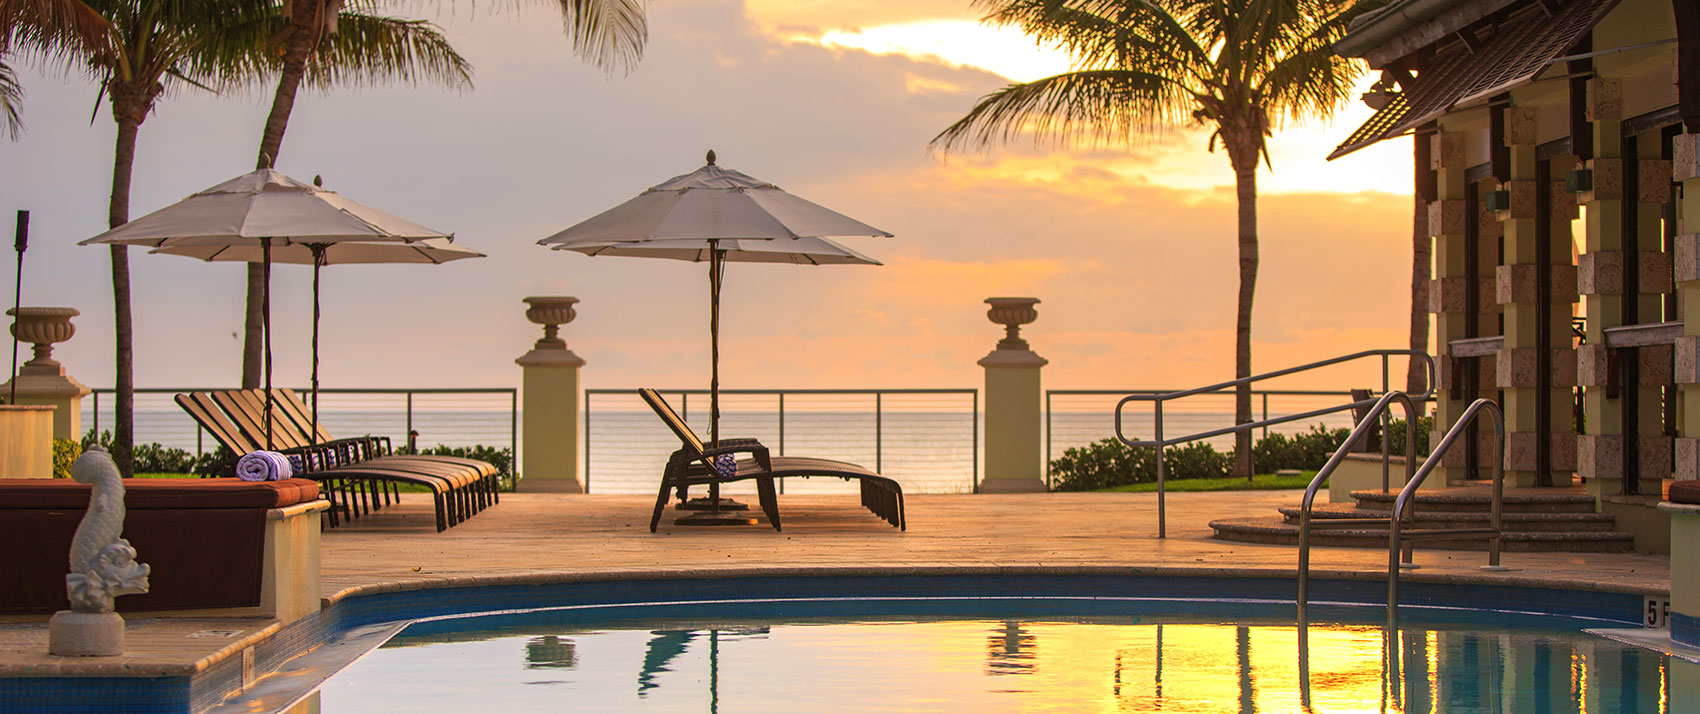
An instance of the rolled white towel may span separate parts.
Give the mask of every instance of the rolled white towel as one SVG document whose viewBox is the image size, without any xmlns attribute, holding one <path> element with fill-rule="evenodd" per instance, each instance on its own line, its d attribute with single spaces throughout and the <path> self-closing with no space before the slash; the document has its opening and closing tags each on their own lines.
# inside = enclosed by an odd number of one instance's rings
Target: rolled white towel
<svg viewBox="0 0 1700 714">
<path fill-rule="evenodd" d="M 292 466 L 288 458 L 277 452 L 258 450 L 240 457 L 236 466 L 236 474 L 238 478 L 248 481 L 257 481 L 280 480 L 291 478 L 293 474 Z"/>
</svg>

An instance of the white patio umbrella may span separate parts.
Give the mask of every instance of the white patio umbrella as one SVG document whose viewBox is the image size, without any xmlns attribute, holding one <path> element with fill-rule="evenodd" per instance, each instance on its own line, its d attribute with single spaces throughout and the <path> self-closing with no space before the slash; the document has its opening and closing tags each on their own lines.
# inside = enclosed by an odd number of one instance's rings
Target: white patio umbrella
<svg viewBox="0 0 1700 714">
<path fill-rule="evenodd" d="M 328 263 L 359 262 L 435 262 L 482 255 L 450 244 L 453 236 L 384 212 L 311 184 L 300 182 L 272 169 L 261 169 L 198 192 L 176 203 L 79 243 L 135 245 L 153 248 L 153 252 L 188 255 L 206 260 L 234 260 L 263 263 L 266 277 L 262 304 L 265 351 L 264 367 L 268 406 L 264 419 L 269 448 L 271 436 L 271 340 L 269 287 L 270 265 L 274 262 L 310 263 L 315 265 L 314 376 L 316 402 L 317 368 L 318 266 Z M 337 250 L 338 244 L 355 243 L 368 247 Z M 378 246 L 388 243 L 397 248 L 393 252 Z"/>
<path fill-rule="evenodd" d="M 591 254 L 662 258 L 709 263 L 711 306 L 711 360 L 710 441 L 718 447 L 718 338 L 720 291 L 726 261 L 812 265 L 845 264 L 880 265 L 877 261 L 827 238 L 853 236 L 889 237 L 893 235 L 781 190 L 773 184 L 716 165 L 715 152 L 708 151 L 706 165 L 692 173 L 674 177 L 613 208 L 539 241 L 539 245 Z M 711 506 L 719 508 L 718 484 L 711 484 Z"/>
</svg>

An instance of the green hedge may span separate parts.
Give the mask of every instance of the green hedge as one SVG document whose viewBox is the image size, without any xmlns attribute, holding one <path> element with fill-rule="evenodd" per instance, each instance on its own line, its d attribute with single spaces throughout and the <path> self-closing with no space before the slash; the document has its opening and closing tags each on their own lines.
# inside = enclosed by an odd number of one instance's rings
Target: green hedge
<svg viewBox="0 0 1700 714">
<path fill-rule="evenodd" d="M 1156 482 L 1155 448 L 1130 448 L 1118 439 L 1110 438 L 1082 447 L 1067 449 L 1062 456 L 1051 462 L 1052 489 L 1058 491 L 1090 491 L 1128 484 Z M 1252 447 L 1255 467 L 1259 472 L 1268 473 L 1286 469 L 1315 470 L 1321 468 L 1350 433 L 1348 428 L 1328 428 L 1320 424 L 1293 435 L 1273 433 L 1256 440 Z M 1165 449 L 1166 479 L 1210 479 L 1231 477 L 1234 452 L 1223 453 L 1201 440 Z M 1405 420 L 1393 420 L 1390 425 L 1389 449 L 1393 455 L 1405 454 Z M 1427 455 L 1432 417 L 1419 417 L 1417 428 L 1418 455 Z"/>
</svg>

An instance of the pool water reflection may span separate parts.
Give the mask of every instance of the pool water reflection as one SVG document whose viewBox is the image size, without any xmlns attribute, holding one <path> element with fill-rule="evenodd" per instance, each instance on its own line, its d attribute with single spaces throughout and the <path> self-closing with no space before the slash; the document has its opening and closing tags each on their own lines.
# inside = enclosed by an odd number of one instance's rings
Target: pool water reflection
<svg viewBox="0 0 1700 714">
<path fill-rule="evenodd" d="M 320 709 L 326 713 L 505 711 L 780 712 L 1386 712 L 1547 712 L 1664 714 L 1670 711 L 1670 658 L 1575 631 L 1411 623 L 1400 634 L 1390 666 L 1381 627 L 1311 624 L 1301 656 L 1299 630 L 1290 621 L 1219 624 L 1181 616 L 1111 618 L 836 620 L 816 618 L 761 622 L 735 619 L 547 623 L 535 615 L 479 618 L 475 630 L 449 631 L 438 625 L 407 631 L 326 683 L 321 690 Z"/>
</svg>

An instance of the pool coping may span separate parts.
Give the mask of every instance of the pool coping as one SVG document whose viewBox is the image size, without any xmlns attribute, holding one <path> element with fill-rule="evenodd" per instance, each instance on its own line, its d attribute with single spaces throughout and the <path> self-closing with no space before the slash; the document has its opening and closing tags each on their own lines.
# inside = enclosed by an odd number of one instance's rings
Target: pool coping
<svg viewBox="0 0 1700 714">
<path fill-rule="evenodd" d="M 1295 568 L 1266 567 L 1081 565 L 971 565 L 919 566 L 741 566 L 698 568 L 615 569 L 595 571 L 537 571 L 393 580 L 346 587 L 322 598 L 320 611 L 291 623 L 273 621 L 192 662 L 137 666 L 127 662 L 62 661 L 52 672 L 37 668 L 0 665 L 0 684 L 62 680 L 67 687 L 90 678 L 133 680 L 138 687 L 147 682 L 172 682 L 188 695 L 189 707 L 177 711 L 202 712 L 243 692 L 317 646 L 371 622 L 360 622 L 355 610 L 362 600 L 382 601 L 387 594 L 458 590 L 475 597 L 481 590 L 511 587 L 633 582 L 715 581 L 741 579 L 818 579 L 872 577 L 1153 577 L 1296 580 Z M 1521 575 L 1517 571 L 1472 573 L 1403 571 L 1400 583 L 1538 589 L 1649 597 L 1668 597 L 1668 587 Z M 1384 571 L 1319 569 L 1310 572 L 1314 582 L 1386 583 Z M 419 614 L 404 612 L 393 621 L 422 619 Z M 6 703 L 5 687 L 0 686 L 0 704 Z"/>
</svg>

